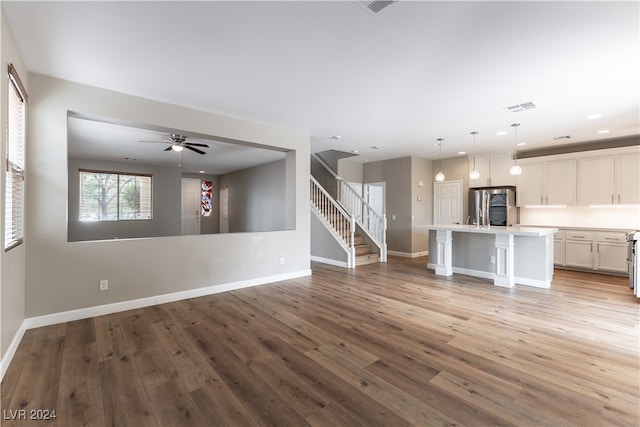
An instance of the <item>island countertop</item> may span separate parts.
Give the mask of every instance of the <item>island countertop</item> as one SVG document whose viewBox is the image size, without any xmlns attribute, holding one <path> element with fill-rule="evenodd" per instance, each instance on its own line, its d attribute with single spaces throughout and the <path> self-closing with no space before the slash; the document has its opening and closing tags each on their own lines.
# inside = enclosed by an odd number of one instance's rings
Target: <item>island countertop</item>
<svg viewBox="0 0 640 427">
<path fill-rule="evenodd" d="M 418 225 L 413 227 L 419 228 L 423 228 L 427 230 L 443 230 L 455 232 L 482 233 L 484 234 L 524 236 L 535 236 L 539 237 L 557 233 L 560 230 L 556 228 L 549 228 L 522 226 L 517 225 L 511 226 L 482 226 L 474 225 L 452 224 L 434 225 Z"/>
</svg>

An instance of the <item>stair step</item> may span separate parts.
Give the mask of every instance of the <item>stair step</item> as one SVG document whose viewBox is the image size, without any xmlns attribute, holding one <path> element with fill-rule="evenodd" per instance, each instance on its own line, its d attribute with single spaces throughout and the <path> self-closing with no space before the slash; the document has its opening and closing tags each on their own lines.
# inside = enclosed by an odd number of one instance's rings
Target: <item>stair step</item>
<svg viewBox="0 0 640 427">
<path fill-rule="evenodd" d="M 371 254 L 371 245 L 366 244 L 363 244 L 359 245 L 355 245 L 355 250 L 356 256 L 365 255 Z"/>
<path fill-rule="evenodd" d="M 378 254 L 374 253 L 369 253 L 369 254 L 358 256 L 356 258 L 356 266 L 374 263 L 378 263 Z"/>
</svg>

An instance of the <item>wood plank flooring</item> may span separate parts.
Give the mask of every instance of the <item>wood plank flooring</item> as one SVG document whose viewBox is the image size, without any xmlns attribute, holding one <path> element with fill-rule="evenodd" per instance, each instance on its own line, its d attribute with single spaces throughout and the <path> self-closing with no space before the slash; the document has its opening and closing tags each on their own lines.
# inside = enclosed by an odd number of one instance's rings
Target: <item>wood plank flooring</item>
<svg viewBox="0 0 640 427">
<path fill-rule="evenodd" d="M 494 287 L 491 281 L 459 275 L 441 279 L 426 269 L 426 257 L 410 260 L 390 257 L 389 264 L 370 264 L 354 271 L 313 263 L 313 276 L 27 331 L 1 386 L 2 426 L 265 426 L 442 426 L 639 426 L 639 389 L 640 361 L 639 338 L 640 303 L 628 289 L 626 278 L 556 270 L 551 290 L 518 286 L 512 289 Z M 39 411 L 55 410 L 56 420 L 30 420 Z"/>
</svg>

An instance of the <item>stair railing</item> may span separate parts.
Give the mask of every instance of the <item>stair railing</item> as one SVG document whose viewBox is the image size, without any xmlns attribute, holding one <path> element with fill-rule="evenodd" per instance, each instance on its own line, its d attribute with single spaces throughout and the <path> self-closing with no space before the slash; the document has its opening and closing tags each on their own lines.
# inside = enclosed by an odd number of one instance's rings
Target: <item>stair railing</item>
<svg viewBox="0 0 640 427">
<path fill-rule="evenodd" d="M 334 172 L 317 154 L 313 153 L 312 157 L 316 160 L 333 176 L 337 183 L 337 199 L 341 206 L 350 214 L 354 217 L 357 223 L 372 241 L 380 249 L 380 262 L 387 262 L 387 247 L 386 238 L 387 222 L 386 215 L 378 213 L 358 192 Z"/>
<path fill-rule="evenodd" d="M 346 252 L 348 256 L 347 268 L 355 268 L 356 262 L 355 237 L 356 225 L 355 218 L 351 215 L 341 206 L 337 202 L 318 182 L 314 177 L 311 177 L 310 186 L 310 201 L 312 207 Z"/>
</svg>

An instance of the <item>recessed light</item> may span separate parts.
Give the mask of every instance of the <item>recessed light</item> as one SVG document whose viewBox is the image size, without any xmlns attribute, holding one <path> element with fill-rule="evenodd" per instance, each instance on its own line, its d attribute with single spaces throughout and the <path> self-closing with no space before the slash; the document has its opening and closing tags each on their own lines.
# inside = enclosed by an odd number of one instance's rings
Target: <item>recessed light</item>
<svg viewBox="0 0 640 427">
<path fill-rule="evenodd" d="M 352 150 L 351 153 L 357 154 L 358 152 L 358 150 Z"/>
<path fill-rule="evenodd" d="M 378 146 L 372 146 L 371 148 L 374 150 L 378 150 L 381 148 Z"/>
<path fill-rule="evenodd" d="M 587 115 L 587 119 L 591 119 L 589 120 L 600 118 L 602 117 L 602 114 L 592 114 L 588 116 Z"/>
<path fill-rule="evenodd" d="M 505 135 L 509 132 L 505 131 L 500 131 L 496 133 L 498 134 L 496 135 L 501 136 Z"/>
<path fill-rule="evenodd" d="M 521 142 L 516 144 L 518 145 L 516 146 L 523 146 L 527 144 L 526 142 Z"/>
<path fill-rule="evenodd" d="M 135 158 L 126 157 L 123 159 L 128 160 L 134 161 L 138 159 Z"/>
<path fill-rule="evenodd" d="M 336 140 L 336 141 L 341 139 L 342 137 L 343 136 L 335 135 L 330 137 L 332 138 L 330 139 Z"/>
<path fill-rule="evenodd" d="M 204 170 L 200 170 L 199 173 L 203 174 L 206 172 Z"/>
<path fill-rule="evenodd" d="M 459 155 L 463 155 L 466 154 L 466 151 L 459 151 L 458 153 Z"/>
<path fill-rule="evenodd" d="M 600 130 L 596 132 L 599 134 L 606 134 L 610 132 L 610 130 L 608 129 L 603 129 L 605 130 Z"/>
</svg>

